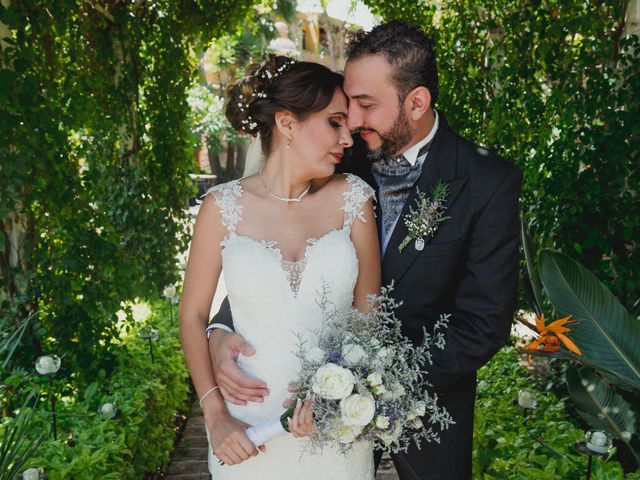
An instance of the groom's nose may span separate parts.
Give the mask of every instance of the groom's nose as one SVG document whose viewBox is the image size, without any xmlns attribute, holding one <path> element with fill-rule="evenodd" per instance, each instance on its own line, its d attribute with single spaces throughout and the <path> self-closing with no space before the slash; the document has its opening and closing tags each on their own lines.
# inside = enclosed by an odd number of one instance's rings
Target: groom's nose
<svg viewBox="0 0 640 480">
<path fill-rule="evenodd" d="M 354 131 L 362 127 L 363 123 L 362 109 L 355 103 L 357 102 L 351 101 L 348 108 L 347 126 L 350 131 Z"/>
</svg>

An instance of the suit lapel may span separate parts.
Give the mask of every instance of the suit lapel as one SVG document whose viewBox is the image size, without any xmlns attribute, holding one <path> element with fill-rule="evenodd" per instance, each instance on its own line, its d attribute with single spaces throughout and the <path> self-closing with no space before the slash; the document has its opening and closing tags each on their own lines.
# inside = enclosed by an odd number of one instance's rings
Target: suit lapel
<svg viewBox="0 0 640 480">
<path fill-rule="evenodd" d="M 430 152 L 425 160 L 421 174 L 416 185 L 411 191 L 398 220 L 388 244 L 383 260 L 384 283 L 391 280 L 399 281 L 421 252 L 416 250 L 413 241 L 399 253 L 398 249 L 400 244 L 407 235 L 408 231 L 404 219 L 411 207 L 415 208 L 418 189 L 429 197 L 438 181 L 442 181 L 448 185 L 447 208 L 452 205 L 466 182 L 467 177 L 455 178 L 456 166 L 456 137 L 446 123 L 444 116 L 440 114 L 440 125 Z M 425 244 L 429 244 L 432 238 L 425 238 Z"/>
</svg>

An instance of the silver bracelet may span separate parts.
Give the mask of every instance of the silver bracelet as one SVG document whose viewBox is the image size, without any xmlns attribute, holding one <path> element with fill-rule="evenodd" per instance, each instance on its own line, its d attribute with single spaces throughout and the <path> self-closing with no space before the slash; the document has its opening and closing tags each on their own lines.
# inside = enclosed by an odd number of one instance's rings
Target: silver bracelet
<svg viewBox="0 0 640 480">
<path fill-rule="evenodd" d="M 219 386 L 216 385 L 216 386 L 211 387 L 208 391 L 203 394 L 203 395 L 199 400 L 199 404 L 202 409 L 202 401 L 211 393 L 217 389 L 219 389 Z"/>
</svg>

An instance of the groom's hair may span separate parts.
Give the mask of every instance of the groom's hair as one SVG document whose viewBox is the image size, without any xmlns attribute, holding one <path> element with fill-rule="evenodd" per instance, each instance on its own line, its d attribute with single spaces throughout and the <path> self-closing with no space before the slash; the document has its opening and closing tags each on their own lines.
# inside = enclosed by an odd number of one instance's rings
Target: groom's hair
<svg viewBox="0 0 640 480">
<path fill-rule="evenodd" d="M 419 86 L 423 86 L 429 89 L 431 96 L 431 107 L 435 105 L 439 91 L 436 58 L 433 41 L 417 27 L 399 20 L 393 20 L 378 25 L 369 32 L 360 29 L 351 39 L 347 51 L 347 60 L 354 60 L 369 54 L 382 54 L 392 67 L 392 79 L 396 87 L 401 103 L 411 90 Z"/>
</svg>

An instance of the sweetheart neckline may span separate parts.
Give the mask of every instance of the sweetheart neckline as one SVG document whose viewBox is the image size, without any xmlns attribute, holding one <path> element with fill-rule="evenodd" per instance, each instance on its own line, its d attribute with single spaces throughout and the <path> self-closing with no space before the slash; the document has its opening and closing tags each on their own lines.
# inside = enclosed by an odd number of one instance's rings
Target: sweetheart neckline
<svg viewBox="0 0 640 480">
<path fill-rule="evenodd" d="M 296 262 L 289 262 L 283 259 L 282 254 L 279 248 L 275 246 L 278 242 L 257 239 L 248 235 L 239 234 L 235 232 L 226 236 L 222 243 L 225 250 L 228 247 L 224 244 L 235 237 L 238 238 L 247 239 L 252 242 L 261 246 L 266 250 L 275 255 L 274 260 L 277 260 L 277 264 L 290 293 L 294 300 L 296 300 L 299 292 L 302 288 L 303 282 L 306 278 L 305 274 L 308 265 L 305 265 L 300 276 L 300 280 L 297 291 L 293 290 L 288 274 L 287 270 L 283 264 L 288 263 L 291 265 L 298 265 L 304 263 L 308 263 L 313 248 L 334 233 L 343 233 L 347 230 L 343 229 L 336 229 L 330 230 L 316 239 L 311 239 L 307 240 L 308 244 L 305 249 L 304 255 L 302 259 Z"/>
<path fill-rule="evenodd" d="M 285 260 L 280 248 L 276 246 L 278 242 L 274 240 L 266 240 L 258 239 L 249 235 L 243 234 L 239 234 L 235 232 L 226 236 L 223 243 L 231 239 L 233 236 L 247 239 L 260 244 L 277 255 L 280 261 L 291 264 L 298 264 L 308 260 L 308 253 L 311 247 L 312 247 L 334 233 L 338 233 L 347 231 L 343 228 L 333 228 L 317 238 L 311 238 L 306 240 L 307 244 L 301 259 L 297 261 Z"/>
</svg>

